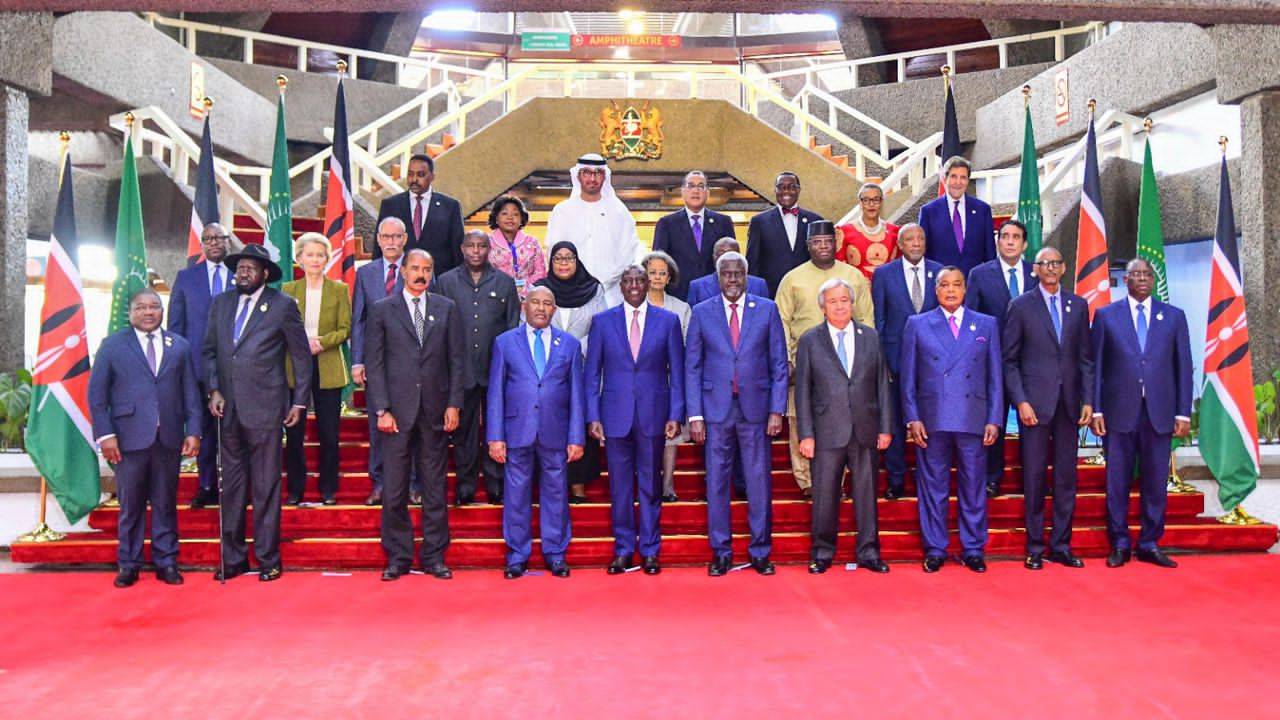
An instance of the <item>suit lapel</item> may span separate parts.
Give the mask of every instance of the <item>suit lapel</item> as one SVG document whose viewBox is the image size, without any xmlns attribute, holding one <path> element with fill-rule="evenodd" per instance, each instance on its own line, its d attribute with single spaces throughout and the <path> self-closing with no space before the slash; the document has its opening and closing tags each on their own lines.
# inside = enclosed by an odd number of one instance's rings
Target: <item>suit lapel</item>
<svg viewBox="0 0 1280 720">
<path fill-rule="evenodd" d="M 244 344 L 249 335 L 260 325 L 259 316 L 264 315 L 269 311 L 276 298 L 269 294 L 270 288 L 264 288 L 263 292 L 255 305 L 251 307 L 240 337 L 239 344 Z M 244 298 L 240 297 L 233 311 L 233 324 L 235 314 Z"/>
<path fill-rule="evenodd" d="M 167 331 L 157 331 L 158 342 L 163 343 L 163 352 L 158 370 L 156 374 L 157 379 L 171 368 L 173 362 L 174 348 L 171 337 Z"/>
<path fill-rule="evenodd" d="M 544 369 L 544 377 L 549 370 L 560 355 L 562 345 L 559 333 L 552 329 L 549 335 L 549 343 L 547 347 L 547 357 Z M 530 362 L 532 362 L 532 355 L 530 352 Z"/>
<path fill-rule="evenodd" d="M 410 338 L 416 343 L 417 341 L 417 335 L 414 327 L 409 304 L 404 300 L 403 295 L 392 295 L 395 299 L 392 303 L 392 314 L 397 317 Z M 425 308 L 424 310 L 424 320 L 425 318 Z"/>
<path fill-rule="evenodd" d="M 1061 341 L 1057 336 L 1049 310 L 1043 295 L 1037 290 L 1037 302 L 1032 304 L 1036 307 L 1033 311 L 1043 327 L 1054 342 L 1061 346 Z M 1059 294 L 1059 313 L 1064 337 L 1067 329 L 1066 296 L 1060 289 Z"/>
<path fill-rule="evenodd" d="M 1121 316 L 1124 328 L 1123 332 L 1133 351 L 1137 354 L 1143 355 L 1146 352 L 1139 346 L 1136 330 L 1133 312 L 1129 302 L 1128 295 L 1121 301 L 1123 312 Z M 1151 325 L 1154 318 L 1154 311 L 1148 319 L 1148 341 L 1147 345 L 1150 346 Z"/>
<path fill-rule="evenodd" d="M 949 355 L 950 362 L 954 364 L 958 342 L 956 337 L 952 335 L 945 312 L 936 307 L 929 315 L 929 324 L 941 346 L 950 350 Z"/>
</svg>

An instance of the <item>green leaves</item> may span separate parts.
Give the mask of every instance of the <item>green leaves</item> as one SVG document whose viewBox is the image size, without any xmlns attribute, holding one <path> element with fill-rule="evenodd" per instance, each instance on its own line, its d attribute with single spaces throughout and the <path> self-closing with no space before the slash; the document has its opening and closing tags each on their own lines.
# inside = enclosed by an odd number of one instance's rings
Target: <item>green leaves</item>
<svg viewBox="0 0 1280 720">
<path fill-rule="evenodd" d="M 0 447 L 23 449 L 23 432 L 27 423 L 32 391 L 32 376 L 26 369 L 20 369 L 14 373 L 0 373 Z"/>
<path fill-rule="evenodd" d="M 1274 379 L 1254 386 L 1254 394 L 1258 419 L 1258 429 L 1260 442 L 1267 442 L 1276 436 L 1277 425 L 1279 420 L 1277 410 L 1277 386 L 1280 382 L 1280 369 L 1273 374 Z"/>
</svg>

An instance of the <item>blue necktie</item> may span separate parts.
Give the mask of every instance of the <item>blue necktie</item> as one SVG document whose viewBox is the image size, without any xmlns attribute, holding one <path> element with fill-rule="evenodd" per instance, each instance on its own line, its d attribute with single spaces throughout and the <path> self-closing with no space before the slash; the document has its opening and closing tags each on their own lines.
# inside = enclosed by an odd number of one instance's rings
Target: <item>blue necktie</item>
<svg viewBox="0 0 1280 720">
<path fill-rule="evenodd" d="M 211 294 L 214 296 L 221 294 L 224 290 L 224 284 L 222 276 L 222 266 L 219 265 L 214 267 L 214 276 L 212 284 Z"/>
<path fill-rule="evenodd" d="M 546 360 L 546 352 L 542 337 L 543 330 L 539 329 L 534 331 L 533 358 L 535 370 L 539 378 L 543 376 L 545 370 Z"/>
<path fill-rule="evenodd" d="M 850 365 L 845 345 L 846 331 L 838 331 L 836 345 L 838 358 L 847 377 L 850 373 Z"/>
<path fill-rule="evenodd" d="M 1050 296 L 1050 308 L 1051 316 L 1057 339 L 1061 341 L 1062 324 L 1061 317 L 1057 304 L 1057 296 L 1055 295 Z"/>
<path fill-rule="evenodd" d="M 1140 350 L 1145 353 L 1148 331 L 1148 322 L 1145 313 L 1145 307 L 1140 304 L 1137 309 L 1136 329 Z"/>
<path fill-rule="evenodd" d="M 1009 275 L 1009 289 L 1011 297 L 1016 298 L 1020 293 L 1020 288 L 1017 269 L 1011 269 L 1008 271 Z"/>
<path fill-rule="evenodd" d="M 237 344 L 240 340 L 247 319 L 252 302 L 252 296 L 246 296 L 243 301 L 241 309 L 236 318 L 233 337 L 233 342 Z"/>
</svg>

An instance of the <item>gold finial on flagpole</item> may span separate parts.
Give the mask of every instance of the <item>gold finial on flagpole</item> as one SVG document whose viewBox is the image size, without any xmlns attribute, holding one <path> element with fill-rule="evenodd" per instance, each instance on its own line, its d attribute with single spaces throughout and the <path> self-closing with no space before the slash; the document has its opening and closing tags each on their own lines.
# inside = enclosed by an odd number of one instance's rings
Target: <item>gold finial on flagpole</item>
<svg viewBox="0 0 1280 720">
<path fill-rule="evenodd" d="M 203 106 L 206 114 L 211 110 L 214 105 L 214 101 L 211 97 L 205 96 L 202 101 Z"/>
<path fill-rule="evenodd" d="M 71 137 L 69 131 L 64 130 L 59 132 L 59 139 L 63 150 L 65 150 L 69 144 Z"/>
<path fill-rule="evenodd" d="M 1097 105 L 1097 100 L 1094 98 L 1088 98 L 1087 105 L 1091 116 L 1095 114 Z"/>
<path fill-rule="evenodd" d="M 1228 138 L 1224 135 L 1219 137 L 1218 143 L 1220 146 L 1223 156 L 1225 156 L 1227 151 Z"/>
<path fill-rule="evenodd" d="M 130 111 L 125 113 L 124 117 L 124 121 L 126 125 L 127 132 L 131 132 L 136 119 L 134 114 Z"/>
<path fill-rule="evenodd" d="M 1022 92 L 1024 99 L 1024 109 L 1028 106 L 1029 102 L 1029 98 L 1032 90 L 1030 84 L 1024 84 L 1022 87 Z"/>
<path fill-rule="evenodd" d="M 950 83 L 951 68 L 950 65 L 944 65 L 939 69 L 944 79 L 944 94 L 949 91 Z"/>
<path fill-rule="evenodd" d="M 339 59 L 336 64 L 337 69 L 340 77 L 345 76 L 348 66 L 347 60 Z"/>
<path fill-rule="evenodd" d="M 280 92 L 283 93 L 287 88 L 289 81 L 285 75 L 281 74 L 276 76 L 276 83 Z"/>
<path fill-rule="evenodd" d="M 1153 126 L 1153 121 L 1149 116 L 1144 119 L 1143 124 L 1144 129 L 1149 135 Z"/>
</svg>

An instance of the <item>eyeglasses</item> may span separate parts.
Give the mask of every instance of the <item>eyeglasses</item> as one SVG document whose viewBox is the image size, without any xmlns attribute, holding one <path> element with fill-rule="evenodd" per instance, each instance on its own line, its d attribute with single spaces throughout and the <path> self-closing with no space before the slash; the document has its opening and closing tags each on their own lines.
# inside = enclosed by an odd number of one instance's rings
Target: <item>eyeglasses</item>
<svg viewBox="0 0 1280 720">
<path fill-rule="evenodd" d="M 1066 264 L 1061 260 L 1048 260 L 1046 261 L 1038 261 L 1034 263 L 1037 266 L 1052 268 L 1057 268 L 1062 267 Z"/>
<path fill-rule="evenodd" d="M 705 184 L 684 184 L 682 187 L 689 190 L 695 190 L 706 191 L 709 187 Z"/>
<path fill-rule="evenodd" d="M 576 262 L 576 257 L 572 255 L 557 255 L 552 258 L 553 264 L 566 265 Z"/>
<path fill-rule="evenodd" d="M 779 191 L 797 191 L 801 188 L 799 185 L 791 183 L 787 183 L 785 184 L 779 184 L 775 186 L 775 189 Z"/>
<path fill-rule="evenodd" d="M 1154 272 L 1147 270 L 1133 270 L 1128 272 L 1128 275 L 1135 278 L 1149 278 L 1154 277 Z"/>
<path fill-rule="evenodd" d="M 864 198 L 860 197 L 858 202 L 865 204 L 880 204 L 884 201 L 882 197 L 874 197 Z"/>
<path fill-rule="evenodd" d="M 214 242 L 212 241 L 224 242 L 224 243 L 230 240 L 230 235 L 222 234 L 224 235 L 216 235 L 210 236 L 204 239 L 204 242 Z"/>
<path fill-rule="evenodd" d="M 406 237 L 406 233 L 379 233 L 378 236 L 379 239 L 400 239 Z"/>
</svg>

